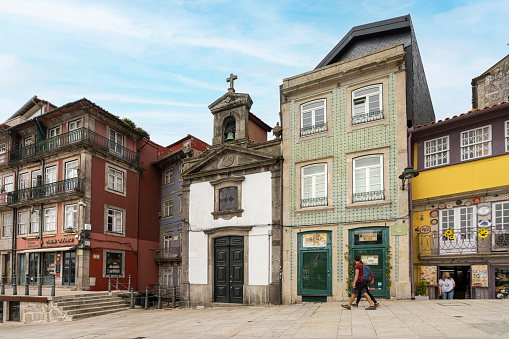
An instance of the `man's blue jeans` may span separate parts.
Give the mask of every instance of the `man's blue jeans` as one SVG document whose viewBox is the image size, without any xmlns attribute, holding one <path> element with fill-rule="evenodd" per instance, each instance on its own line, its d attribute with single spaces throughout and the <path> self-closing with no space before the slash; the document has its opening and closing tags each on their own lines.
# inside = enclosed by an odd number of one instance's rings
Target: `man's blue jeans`
<svg viewBox="0 0 509 339">
<path fill-rule="evenodd" d="M 453 299 L 454 297 L 454 290 L 449 291 L 451 292 L 442 292 L 442 299 Z"/>
</svg>

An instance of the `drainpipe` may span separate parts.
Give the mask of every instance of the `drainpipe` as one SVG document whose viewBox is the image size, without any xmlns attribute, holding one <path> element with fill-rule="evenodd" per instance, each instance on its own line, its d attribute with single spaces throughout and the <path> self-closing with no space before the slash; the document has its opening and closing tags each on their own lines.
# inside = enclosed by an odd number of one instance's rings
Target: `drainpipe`
<svg viewBox="0 0 509 339">
<path fill-rule="evenodd" d="M 44 247 L 43 246 L 43 203 L 40 204 L 39 215 L 39 226 L 40 248 Z M 44 168 L 45 164 L 44 160 L 45 159 L 41 160 L 41 187 L 44 183 L 44 176 L 43 174 L 45 170 Z"/>
<path fill-rule="evenodd" d="M 411 299 L 415 298 L 414 272 L 414 258 L 413 235 L 413 214 L 412 191 L 412 183 L 409 179 L 408 188 L 409 210 L 409 228 L 410 226 L 409 235 L 409 239 L 410 261 L 410 272 L 411 294 Z M 408 136 L 408 165 L 410 166 L 412 163 L 412 156 L 413 152 L 411 140 L 412 136 L 411 131 Z"/>
<path fill-rule="evenodd" d="M 16 273 L 16 267 L 17 259 L 16 250 L 17 228 L 17 208 L 13 208 L 12 225 L 12 239 L 11 262 L 11 283 L 13 283 L 13 274 Z M 15 174 L 13 180 L 15 179 L 15 185 L 14 190 L 15 192 L 18 188 L 18 181 L 19 167 L 16 167 L 16 169 Z"/>
<path fill-rule="evenodd" d="M 282 156 L 278 159 L 280 160 L 280 263 L 279 286 L 279 304 L 282 305 L 282 294 L 283 288 L 282 290 L 283 276 L 283 235 L 284 233 L 283 214 L 283 166 L 284 159 Z"/>
</svg>

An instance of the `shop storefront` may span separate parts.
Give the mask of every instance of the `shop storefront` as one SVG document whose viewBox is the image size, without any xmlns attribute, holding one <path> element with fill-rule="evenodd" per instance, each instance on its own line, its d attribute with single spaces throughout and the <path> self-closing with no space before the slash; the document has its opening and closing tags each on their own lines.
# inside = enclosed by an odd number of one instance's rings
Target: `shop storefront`
<svg viewBox="0 0 509 339">
<path fill-rule="evenodd" d="M 368 228 L 354 229 L 349 231 L 349 243 L 351 248 L 350 257 L 353 259 L 357 254 L 361 257 L 362 262 L 371 268 L 374 280 L 373 284 L 369 285 L 370 292 L 376 297 L 390 297 L 390 292 L 388 288 L 387 289 L 388 281 L 386 274 L 387 268 L 387 254 L 389 243 L 389 228 L 385 227 L 378 227 L 374 228 Z"/>
<path fill-rule="evenodd" d="M 311 232 L 298 233 L 298 276 L 297 293 L 302 296 L 302 301 L 327 301 L 327 296 L 332 296 L 332 275 L 331 232 L 325 231 L 315 231 Z"/>
<path fill-rule="evenodd" d="M 42 285 L 52 285 L 55 277 L 55 284 L 65 286 L 74 286 L 76 273 L 76 249 L 72 246 L 60 247 L 37 249 L 22 250 L 18 251 L 18 266 L 20 274 L 19 283 L 24 285 L 27 276 L 30 284 L 37 285 L 40 277 L 42 278 Z"/>
</svg>

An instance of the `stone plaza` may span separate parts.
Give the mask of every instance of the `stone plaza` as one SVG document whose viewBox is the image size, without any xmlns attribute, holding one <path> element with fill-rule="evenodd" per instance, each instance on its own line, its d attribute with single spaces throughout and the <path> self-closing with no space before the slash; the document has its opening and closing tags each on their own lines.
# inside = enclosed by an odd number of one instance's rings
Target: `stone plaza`
<svg viewBox="0 0 509 339">
<path fill-rule="evenodd" d="M 0 325 L 0 338 L 82 338 L 219 338 L 263 338 L 268 337 L 291 338 L 486 338 L 509 338 L 509 302 L 502 300 L 436 300 L 430 301 L 388 300 L 381 302 L 381 307 L 374 311 L 366 311 L 367 302 L 361 301 L 361 307 L 350 310 L 343 310 L 340 303 L 309 303 L 275 306 L 246 306 L 194 309 L 130 310 L 92 318 L 69 322 L 24 325 L 17 323 L 5 323 Z"/>
</svg>

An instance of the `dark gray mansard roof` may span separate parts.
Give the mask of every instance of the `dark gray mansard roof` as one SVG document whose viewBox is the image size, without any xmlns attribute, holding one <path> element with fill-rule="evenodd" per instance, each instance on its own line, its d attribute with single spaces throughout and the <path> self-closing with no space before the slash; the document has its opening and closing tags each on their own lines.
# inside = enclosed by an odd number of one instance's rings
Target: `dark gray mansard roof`
<svg viewBox="0 0 509 339">
<path fill-rule="evenodd" d="M 314 69 L 316 69 L 365 54 L 370 53 L 379 49 L 403 42 L 406 54 L 405 63 L 407 70 L 407 121 L 409 127 L 413 125 L 428 123 L 435 120 L 435 116 L 427 83 L 410 15 L 403 16 L 376 22 L 353 27 Z"/>
</svg>

